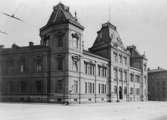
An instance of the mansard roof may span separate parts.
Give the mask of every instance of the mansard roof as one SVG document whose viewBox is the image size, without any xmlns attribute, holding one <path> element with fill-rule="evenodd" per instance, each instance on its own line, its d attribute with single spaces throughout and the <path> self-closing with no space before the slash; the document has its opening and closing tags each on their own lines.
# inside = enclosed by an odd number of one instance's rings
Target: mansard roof
<svg viewBox="0 0 167 120">
<path fill-rule="evenodd" d="M 128 46 L 127 49 L 130 53 L 131 54 L 131 58 L 132 57 L 138 58 L 136 57 L 141 58 L 143 58 L 147 60 L 146 56 L 145 55 L 144 53 L 143 55 L 138 52 L 138 50 L 137 50 L 135 45 L 130 45 L 132 46 Z"/>
<path fill-rule="evenodd" d="M 118 32 L 117 33 L 117 29 L 116 26 L 110 23 L 111 22 L 107 22 L 103 24 L 102 25 L 101 29 L 97 32 L 97 36 L 92 48 L 96 48 L 98 46 L 104 46 L 102 45 L 106 44 L 110 46 L 117 47 L 121 49 L 125 50 L 125 48 L 120 36 Z"/>
<path fill-rule="evenodd" d="M 76 16 L 74 17 L 71 13 L 68 6 L 63 5 L 65 4 L 60 3 L 59 4 L 53 7 L 53 11 L 46 25 L 42 28 L 40 29 L 43 29 L 51 25 L 57 24 L 70 23 L 78 27 L 83 30 L 84 28 L 78 21 Z"/>
</svg>

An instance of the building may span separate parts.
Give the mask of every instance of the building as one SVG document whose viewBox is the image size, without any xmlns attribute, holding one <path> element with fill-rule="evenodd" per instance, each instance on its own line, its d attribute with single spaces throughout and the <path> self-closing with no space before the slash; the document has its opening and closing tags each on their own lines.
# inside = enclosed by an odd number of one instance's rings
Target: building
<svg viewBox="0 0 167 120">
<path fill-rule="evenodd" d="M 71 15 L 69 8 L 60 2 L 59 4 L 53 7 L 53 11 L 46 25 L 40 29 L 40 36 L 41 38 L 40 45 L 34 45 L 30 41 L 29 46 L 21 47 L 15 44 L 10 48 L 0 48 L 0 69 L 1 73 L 0 76 L 1 94 L 0 99 L 3 101 L 10 101 L 55 102 L 62 103 L 66 102 L 73 103 L 101 102 L 122 101 L 143 101 L 147 100 L 147 58 L 139 53 L 134 45 L 126 47 L 123 44 L 116 27 L 109 22 L 102 24 L 101 28 L 97 33 L 96 39 L 92 47 L 88 50 L 84 50 L 83 45 L 83 35 L 84 27 L 79 22 L 76 16 Z"/>
<path fill-rule="evenodd" d="M 167 99 L 167 70 L 163 69 L 159 67 L 156 69 L 149 69 L 148 72 L 148 99 L 154 101 L 166 101 Z"/>
</svg>

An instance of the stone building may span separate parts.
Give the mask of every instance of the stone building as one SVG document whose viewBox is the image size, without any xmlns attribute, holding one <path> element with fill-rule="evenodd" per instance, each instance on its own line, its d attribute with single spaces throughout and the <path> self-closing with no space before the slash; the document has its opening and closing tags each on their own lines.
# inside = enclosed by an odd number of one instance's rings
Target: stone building
<svg viewBox="0 0 167 120">
<path fill-rule="evenodd" d="M 148 99 L 154 101 L 166 101 L 167 99 L 167 70 L 163 69 L 159 67 L 156 69 L 149 69 L 148 72 Z"/>
<path fill-rule="evenodd" d="M 1 95 L 0 97 L 1 101 L 20 101 L 55 102 L 62 103 L 66 102 L 75 103 L 81 103 L 90 102 L 94 103 L 99 102 L 124 101 L 143 101 L 147 100 L 147 58 L 139 53 L 134 45 L 126 47 L 123 44 L 116 27 L 109 22 L 104 23 L 101 28 L 97 33 L 96 39 L 92 47 L 88 50 L 84 50 L 83 45 L 83 35 L 84 27 L 79 22 L 76 17 L 71 14 L 69 8 L 60 2 L 59 4 L 53 7 L 53 11 L 46 25 L 40 29 L 40 34 L 41 40 L 40 45 L 34 45 L 30 41 L 29 46 L 21 47 L 15 44 L 10 48 L 0 48 L 0 91 Z"/>
</svg>

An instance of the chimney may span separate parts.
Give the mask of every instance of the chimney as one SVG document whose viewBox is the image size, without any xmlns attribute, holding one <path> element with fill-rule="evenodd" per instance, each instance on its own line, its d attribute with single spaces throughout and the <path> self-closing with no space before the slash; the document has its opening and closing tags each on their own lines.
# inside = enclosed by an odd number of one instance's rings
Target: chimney
<svg viewBox="0 0 167 120">
<path fill-rule="evenodd" d="M 0 45 L 0 49 L 4 48 L 4 45 Z"/>
<path fill-rule="evenodd" d="M 33 46 L 34 43 L 33 42 L 29 42 L 29 45 L 30 47 Z"/>
</svg>

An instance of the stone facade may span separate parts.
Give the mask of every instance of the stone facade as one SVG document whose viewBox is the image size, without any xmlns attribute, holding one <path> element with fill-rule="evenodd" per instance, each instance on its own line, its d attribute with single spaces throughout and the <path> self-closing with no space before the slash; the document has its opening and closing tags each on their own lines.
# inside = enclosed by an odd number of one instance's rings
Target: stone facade
<svg viewBox="0 0 167 120">
<path fill-rule="evenodd" d="M 126 47 L 124 46 L 115 26 L 108 22 L 103 24 L 101 28 L 97 33 L 96 39 L 92 47 L 88 51 L 83 49 L 83 35 L 84 27 L 78 22 L 77 18 L 70 13 L 69 8 L 61 3 L 60 3 L 53 8 L 53 11 L 46 25 L 40 29 L 40 33 L 41 41 L 40 45 L 34 45 L 31 41 L 29 46 L 21 47 L 15 45 L 11 48 L 0 48 L 0 68 L 1 73 L 0 77 L 1 93 L 0 99 L 3 101 L 28 101 L 51 102 L 55 102 L 62 103 L 66 102 L 71 103 L 89 103 L 119 101 L 147 101 L 147 58 L 139 53 L 134 45 Z"/>
<path fill-rule="evenodd" d="M 167 70 L 163 69 L 159 67 L 157 68 L 159 69 L 149 69 L 148 72 L 148 99 L 154 101 L 166 101 L 167 99 L 167 86 L 166 88 L 167 80 Z"/>
</svg>

